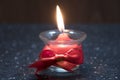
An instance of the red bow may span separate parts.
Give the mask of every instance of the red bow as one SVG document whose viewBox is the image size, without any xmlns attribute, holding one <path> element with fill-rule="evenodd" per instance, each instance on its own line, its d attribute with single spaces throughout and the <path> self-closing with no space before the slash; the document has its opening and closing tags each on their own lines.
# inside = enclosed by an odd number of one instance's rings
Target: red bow
<svg viewBox="0 0 120 80">
<path fill-rule="evenodd" d="M 46 69 L 52 65 L 63 68 L 64 69 L 68 71 L 72 71 L 72 69 L 78 65 L 83 63 L 83 57 L 82 48 L 74 48 L 69 50 L 64 54 L 57 54 L 53 51 L 48 49 L 49 50 L 43 50 L 40 54 L 40 59 L 29 66 L 30 68 L 34 68 L 38 69 L 36 70 L 36 74 L 40 71 L 44 70 L 45 69 Z"/>
</svg>

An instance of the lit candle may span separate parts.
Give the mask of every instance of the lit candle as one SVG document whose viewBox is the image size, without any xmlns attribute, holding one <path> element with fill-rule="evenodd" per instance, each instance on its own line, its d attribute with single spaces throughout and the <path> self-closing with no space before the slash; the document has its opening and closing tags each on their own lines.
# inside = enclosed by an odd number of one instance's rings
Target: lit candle
<svg viewBox="0 0 120 80">
<path fill-rule="evenodd" d="M 59 54 L 63 54 L 68 51 L 69 49 L 77 47 L 77 44 L 74 44 L 74 45 L 68 45 L 68 44 L 64 44 L 64 42 L 68 41 L 73 40 L 69 38 L 68 34 L 67 33 L 64 33 L 65 30 L 65 27 L 64 27 L 64 21 L 63 20 L 62 14 L 60 9 L 59 6 L 56 7 L 56 18 L 57 18 L 57 25 L 58 25 L 58 28 L 61 33 L 61 34 L 59 34 L 59 36 L 57 37 L 56 41 L 61 42 L 61 44 L 57 44 L 55 45 L 55 44 L 54 45 L 53 44 L 51 44 L 49 46 L 51 49 L 54 50 L 55 52 Z M 63 43 L 63 44 L 62 44 Z"/>
<path fill-rule="evenodd" d="M 57 54 L 59 55 L 57 56 L 61 55 L 65 56 L 63 55 L 67 54 L 65 53 L 71 49 L 78 48 L 81 50 L 82 50 L 80 45 L 78 45 L 78 43 L 71 44 L 67 43 L 65 43 L 73 40 L 67 35 L 69 34 L 65 33 L 66 29 L 65 31 L 64 23 L 61 11 L 58 5 L 56 8 L 57 13 L 56 11 L 57 15 L 56 13 L 57 21 L 58 29 L 61 33 L 61 35 L 60 33 L 55 41 L 60 43 L 57 44 L 47 43 L 50 44 L 43 49 L 46 50 L 48 49 L 53 51 Z M 57 65 L 58 66 L 66 69 L 70 69 L 68 70 L 72 69 L 78 65 L 74 64 L 73 64 L 69 62 L 65 61 L 61 61 L 56 63 Z M 77 53 L 81 53 L 80 52 L 82 53 L 83 52 L 81 51 Z M 83 61 L 82 59 L 81 62 Z M 77 54 L 76 52 L 75 54 Z"/>
<path fill-rule="evenodd" d="M 49 67 L 54 66 L 58 67 L 62 69 L 65 69 L 67 71 L 73 71 L 76 67 L 77 66 L 83 63 L 83 55 L 82 48 L 80 43 L 84 40 L 86 36 L 85 33 L 81 32 L 77 32 L 70 30 L 66 30 L 64 26 L 64 22 L 62 16 L 59 6 L 56 7 L 57 15 L 56 13 L 58 28 L 59 32 L 57 30 L 49 31 L 44 32 L 40 34 L 42 40 L 47 43 L 43 49 L 40 53 L 40 55 L 38 61 L 37 61 L 29 66 L 29 67 L 36 68 L 36 73 L 45 69 Z M 75 40 L 70 37 L 69 36 L 69 35 L 73 36 L 77 36 L 77 40 L 76 38 Z M 58 35 L 54 40 L 49 37 L 53 37 L 53 35 Z M 82 36 L 78 36 L 78 35 L 82 35 Z M 57 34 L 59 33 L 59 35 Z M 81 39 L 79 38 L 81 37 Z"/>
</svg>

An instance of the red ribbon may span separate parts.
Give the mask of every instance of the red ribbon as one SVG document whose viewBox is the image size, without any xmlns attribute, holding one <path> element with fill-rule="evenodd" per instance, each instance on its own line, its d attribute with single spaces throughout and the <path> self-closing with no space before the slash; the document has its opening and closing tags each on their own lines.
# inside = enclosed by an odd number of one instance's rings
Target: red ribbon
<svg viewBox="0 0 120 80">
<path fill-rule="evenodd" d="M 36 68 L 37 69 L 35 73 L 37 74 L 38 72 L 46 69 L 52 65 L 63 68 L 64 69 L 68 71 L 74 71 L 72 69 L 78 65 L 83 63 L 83 55 L 82 48 L 74 48 L 69 50 L 65 53 L 63 54 L 58 54 L 53 51 L 48 49 L 49 50 L 44 50 L 41 52 L 39 57 L 40 57 L 38 61 L 35 62 L 28 67 L 32 68 Z"/>
</svg>

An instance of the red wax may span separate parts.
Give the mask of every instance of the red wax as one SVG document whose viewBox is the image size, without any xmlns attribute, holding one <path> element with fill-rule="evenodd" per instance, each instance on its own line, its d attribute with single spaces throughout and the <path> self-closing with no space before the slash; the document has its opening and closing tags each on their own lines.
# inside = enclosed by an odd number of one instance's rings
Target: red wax
<svg viewBox="0 0 120 80">
<path fill-rule="evenodd" d="M 61 33 L 63 34 L 60 34 L 56 40 L 57 41 L 61 42 L 59 43 L 61 44 L 53 44 L 55 45 L 51 44 L 49 46 L 52 50 L 58 54 L 63 54 L 67 52 L 67 51 L 71 49 L 79 47 L 78 46 L 78 44 L 74 44 L 66 43 L 66 41 L 71 41 L 73 39 L 70 39 L 68 35 L 65 33 Z"/>
<path fill-rule="evenodd" d="M 49 46 L 45 46 L 44 50 L 47 49 L 54 51 L 56 54 L 60 55 L 64 54 L 63 55 L 68 51 L 71 49 L 78 48 L 81 50 L 82 50 L 81 46 L 76 43 L 77 44 L 68 44 L 70 43 L 65 44 L 64 42 L 73 40 L 69 38 L 68 34 L 64 33 L 63 33 L 61 34 L 60 34 L 56 40 L 56 41 L 60 41 L 61 43 L 61 44 L 49 44 Z M 61 61 L 59 62 L 58 62 L 54 65 L 57 66 L 61 67 L 69 71 L 70 70 L 71 70 L 78 65 L 65 61 Z M 80 52 L 76 53 L 76 54 L 80 54 L 78 53 Z M 63 45 L 62 43 L 63 42 Z"/>
<path fill-rule="evenodd" d="M 73 39 L 70 39 L 68 35 L 66 34 L 68 33 L 61 33 L 63 34 L 59 34 L 58 39 L 57 37 L 56 41 L 68 41 Z"/>
</svg>

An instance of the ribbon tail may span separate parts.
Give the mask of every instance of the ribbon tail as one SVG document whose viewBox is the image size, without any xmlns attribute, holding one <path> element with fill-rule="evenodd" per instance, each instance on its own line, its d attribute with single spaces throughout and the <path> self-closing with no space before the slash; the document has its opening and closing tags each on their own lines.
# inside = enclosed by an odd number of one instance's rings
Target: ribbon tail
<svg viewBox="0 0 120 80">
<path fill-rule="evenodd" d="M 38 74 L 38 72 L 42 71 L 54 64 L 55 64 L 55 61 L 51 60 L 53 61 L 37 61 L 27 67 L 32 68 L 36 68 L 35 74 Z"/>
</svg>

